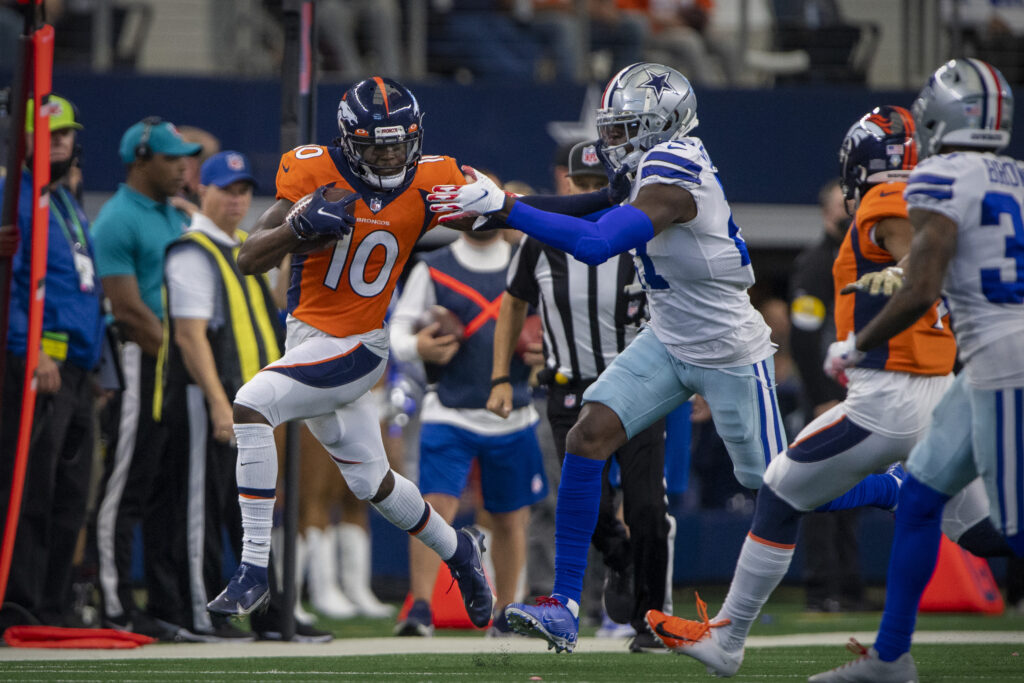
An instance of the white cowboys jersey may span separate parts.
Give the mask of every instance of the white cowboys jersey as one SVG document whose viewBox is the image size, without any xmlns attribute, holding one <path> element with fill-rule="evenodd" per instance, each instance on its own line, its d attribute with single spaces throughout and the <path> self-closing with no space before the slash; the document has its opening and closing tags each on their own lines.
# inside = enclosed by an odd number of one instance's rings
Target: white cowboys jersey
<svg viewBox="0 0 1024 683">
<path fill-rule="evenodd" d="M 1024 163 L 991 153 L 969 152 L 933 156 L 920 163 L 910 176 L 905 194 L 909 209 L 921 209 L 942 214 L 958 225 L 956 250 L 945 279 L 944 288 L 959 349 L 971 382 L 976 387 L 990 389 L 1021 385 L 1024 381 L 1024 193 Z"/>
<path fill-rule="evenodd" d="M 734 221 L 717 173 L 699 138 L 688 137 L 657 145 L 645 154 L 638 167 L 630 199 L 634 200 L 641 187 L 654 184 L 676 185 L 689 191 L 697 204 L 698 216 L 690 222 L 671 225 L 634 253 L 635 266 L 648 297 L 651 327 L 659 340 L 679 359 L 702 367 L 730 367 L 759 362 L 774 353 L 769 328 L 750 302 L 747 290 L 755 281 L 746 245 Z"/>
</svg>

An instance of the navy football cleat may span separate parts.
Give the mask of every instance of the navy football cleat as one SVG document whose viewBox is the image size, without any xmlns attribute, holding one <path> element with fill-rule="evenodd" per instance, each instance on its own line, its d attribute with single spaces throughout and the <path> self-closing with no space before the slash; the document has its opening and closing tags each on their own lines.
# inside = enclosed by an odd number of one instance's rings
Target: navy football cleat
<svg viewBox="0 0 1024 683">
<path fill-rule="evenodd" d="M 566 605 L 571 601 L 561 596 L 554 595 L 550 597 L 538 597 L 535 605 L 526 605 L 522 603 L 512 603 L 505 608 L 506 619 L 513 630 L 523 635 L 542 638 L 548 641 L 548 649 L 555 648 L 556 652 L 566 651 L 572 653 L 577 643 L 579 620 Z"/>
<path fill-rule="evenodd" d="M 469 560 L 461 564 L 447 563 L 452 577 L 458 584 L 468 616 L 473 624 L 479 628 L 485 628 L 490 621 L 494 598 L 483 569 L 482 555 L 485 550 L 482 532 L 473 527 L 464 527 L 458 531 L 460 545 L 469 542 L 472 546 Z M 456 556 L 462 555 L 457 551 Z"/>
<path fill-rule="evenodd" d="M 210 612 L 234 616 L 244 616 L 258 610 L 265 610 L 269 604 L 270 593 L 266 568 L 243 562 L 239 566 L 226 588 L 215 598 L 207 604 L 207 608 Z"/>
</svg>

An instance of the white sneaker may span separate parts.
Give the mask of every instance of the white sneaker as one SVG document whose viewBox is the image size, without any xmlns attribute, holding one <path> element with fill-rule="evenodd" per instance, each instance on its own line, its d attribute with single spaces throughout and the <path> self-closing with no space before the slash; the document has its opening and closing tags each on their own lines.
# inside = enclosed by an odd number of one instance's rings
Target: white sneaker
<svg viewBox="0 0 1024 683">
<path fill-rule="evenodd" d="M 306 538 L 308 549 L 308 586 L 311 604 L 314 610 L 326 617 L 336 619 L 349 619 L 358 615 L 358 610 L 342 591 L 337 581 L 337 546 L 330 533 L 326 533 L 315 527 L 309 527 L 306 531 Z"/>
<path fill-rule="evenodd" d="M 744 654 L 744 648 L 734 651 L 727 651 L 719 643 L 718 629 L 729 624 L 730 620 L 724 619 L 713 623 L 708 619 L 706 603 L 697 596 L 698 621 L 688 620 L 665 614 L 657 610 L 648 610 L 645 619 L 651 632 L 671 651 L 689 656 L 705 664 L 708 673 L 720 677 L 730 677 L 736 674 L 742 663 Z"/>
<path fill-rule="evenodd" d="M 366 531 L 358 525 L 347 523 L 341 523 L 336 526 L 337 542 L 341 552 L 339 569 L 342 590 L 361 615 L 373 618 L 392 618 L 397 610 L 392 606 L 380 602 L 373 592 L 370 584 L 371 576 L 371 559 L 370 540 Z"/>
<path fill-rule="evenodd" d="M 859 655 L 858 659 L 849 662 L 829 671 L 813 675 L 808 679 L 809 683 L 918 683 L 919 679 L 914 661 L 909 651 L 893 662 L 887 662 L 880 660 L 877 652 L 873 647 L 866 649 L 852 637 L 846 648 Z"/>
</svg>

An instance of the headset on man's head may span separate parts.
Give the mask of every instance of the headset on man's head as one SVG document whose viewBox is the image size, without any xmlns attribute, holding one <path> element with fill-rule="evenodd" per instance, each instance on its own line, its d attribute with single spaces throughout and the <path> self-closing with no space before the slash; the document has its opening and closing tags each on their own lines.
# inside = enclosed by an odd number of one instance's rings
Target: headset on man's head
<svg viewBox="0 0 1024 683">
<path fill-rule="evenodd" d="M 153 157 L 153 151 L 148 144 L 154 127 L 163 123 L 162 117 L 157 116 L 148 116 L 142 120 L 144 127 L 138 143 L 136 145 L 134 151 L 135 160 L 147 160 Z"/>
</svg>

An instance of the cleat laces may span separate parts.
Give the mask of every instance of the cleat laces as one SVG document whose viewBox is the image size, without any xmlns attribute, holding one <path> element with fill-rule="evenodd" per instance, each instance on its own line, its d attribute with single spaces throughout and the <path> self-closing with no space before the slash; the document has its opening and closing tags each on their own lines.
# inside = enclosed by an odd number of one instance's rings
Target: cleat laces
<svg viewBox="0 0 1024 683">
<path fill-rule="evenodd" d="M 724 619 L 712 623 L 708 616 L 707 607 L 706 602 L 699 597 L 699 593 L 695 592 L 698 616 L 701 621 L 686 620 L 680 619 L 673 627 L 681 627 L 682 633 L 678 636 L 680 639 L 695 642 L 700 640 L 709 633 L 710 629 L 725 626 L 730 624 L 732 620 Z"/>
</svg>

